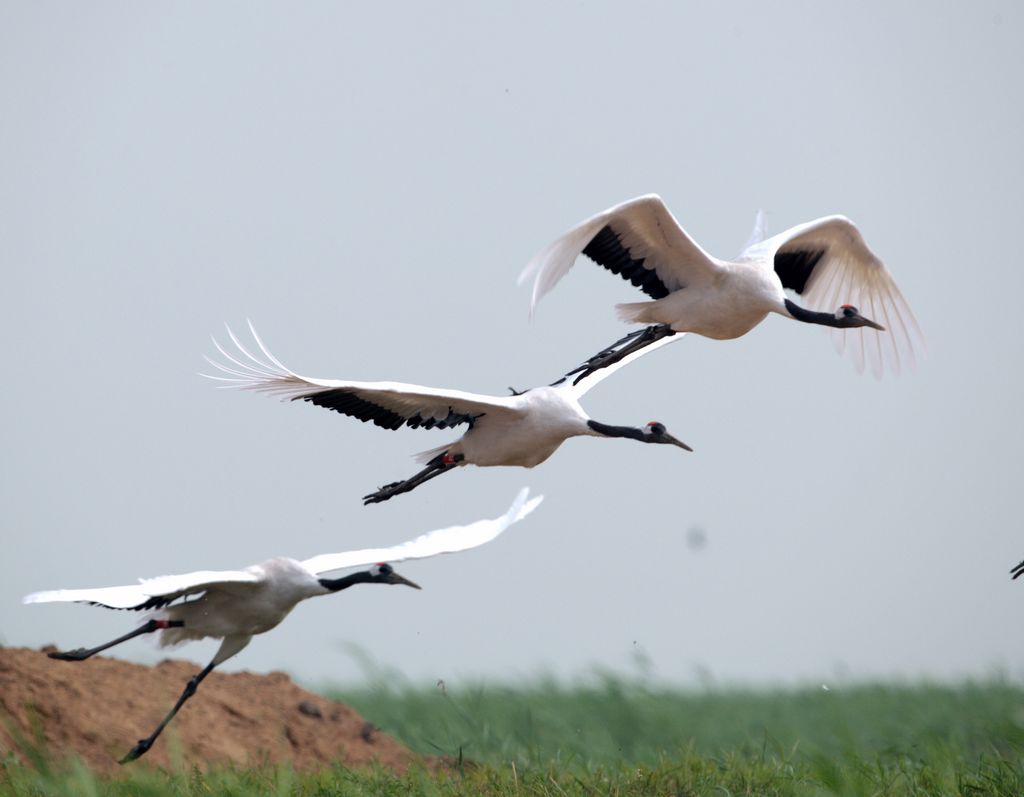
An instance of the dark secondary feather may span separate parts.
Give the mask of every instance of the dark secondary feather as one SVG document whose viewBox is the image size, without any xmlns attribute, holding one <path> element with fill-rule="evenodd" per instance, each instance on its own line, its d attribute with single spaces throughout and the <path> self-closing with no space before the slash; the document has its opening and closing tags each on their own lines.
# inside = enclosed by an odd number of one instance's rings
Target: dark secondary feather
<svg viewBox="0 0 1024 797">
<path fill-rule="evenodd" d="M 594 237 L 581 252 L 598 264 L 614 273 L 619 274 L 654 299 L 661 299 L 668 295 L 669 291 L 653 269 L 644 267 L 644 258 L 633 259 L 627 249 L 623 246 L 619 235 L 606 224 Z"/>
<path fill-rule="evenodd" d="M 408 418 L 360 397 L 351 391 L 339 388 L 332 390 L 297 396 L 292 400 L 302 400 L 358 419 L 364 422 L 371 421 L 379 427 L 395 430 L 407 424 L 410 428 L 440 429 L 451 428 L 463 423 L 468 424 L 471 428 L 478 415 L 456 413 L 449 408 L 449 414 L 441 420 L 431 417 L 424 419 L 419 413 Z"/>
<path fill-rule="evenodd" d="M 774 268 L 780 279 L 784 288 L 792 290 L 798 294 L 802 294 L 814 269 L 825 253 L 825 249 L 798 249 L 777 252 L 774 259 Z"/>
<path fill-rule="evenodd" d="M 165 607 L 179 598 L 184 597 L 182 593 L 168 596 L 154 596 L 135 606 L 127 607 L 116 607 L 95 601 L 80 601 L 80 602 L 109 609 L 121 611 L 121 610 L 132 611 L 157 610 Z M 200 590 L 197 592 L 204 592 L 207 590 Z"/>
</svg>

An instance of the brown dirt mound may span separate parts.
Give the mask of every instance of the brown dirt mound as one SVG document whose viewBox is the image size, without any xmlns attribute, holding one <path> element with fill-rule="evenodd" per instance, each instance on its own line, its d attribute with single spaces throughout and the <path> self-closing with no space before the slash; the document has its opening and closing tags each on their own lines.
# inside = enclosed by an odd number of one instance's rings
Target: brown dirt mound
<svg viewBox="0 0 1024 797">
<path fill-rule="evenodd" d="M 377 763 L 401 772 L 422 759 L 363 719 L 354 709 L 303 690 L 281 672 L 259 675 L 248 673 L 225 674 L 214 671 L 207 677 L 145 756 L 128 766 L 183 766 L 206 768 L 217 765 L 289 762 L 298 769 L 319 769 L 339 762 L 348 768 Z M 168 659 L 152 668 L 99 656 L 80 663 L 48 659 L 44 651 L 0 647 L 0 759 L 10 750 L 27 761 L 12 732 L 12 725 L 25 739 L 34 740 L 41 729 L 49 754 L 57 758 L 76 753 L 92 768 L 106 772 L 117 768 L 117 760 L 155 728 L 201 665 Z"/>
</svg>

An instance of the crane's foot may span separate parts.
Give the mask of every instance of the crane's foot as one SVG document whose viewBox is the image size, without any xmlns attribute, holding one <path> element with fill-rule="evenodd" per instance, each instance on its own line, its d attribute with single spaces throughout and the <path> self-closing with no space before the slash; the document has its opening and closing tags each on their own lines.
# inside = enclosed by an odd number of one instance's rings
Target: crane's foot
<svg viewBox="0 0 1024 797">
<path fill-rule="evenodd" d="M 140 740 L 118 763 L 126 764 L 139 758 L 148 751 L 167 725 L 175 716 L 188 699 L 196 693 L 198 686 L 202 681 L 213 669 L 216 665 L 216 658 L 201 671 L 192 677 L 187 683 L 182 693 L 173 707 L 149 737 Z"/>
<path fill-rule="evenodd" d="M 363 496 L 364 505 L 386 501 L 395 495 L 405 491 L 400 489 L 406 482 L 394 482 L 379 488 L 376 492 Z"/>
<path fill-rule="evenodd" d="M 577 367 L 566 374 L 566 378 L 578 374 L 572 382 L 576 384 L 597 371 L 617 363 L 626 357 L 663 338 L 676 334 L 668 324 L 658 324 L 630 333 L 593 356 Z"/>
<path fill-rule="evenodd" d="M 52 659 L 70 661 L 82 661 L 121 643 L 140 635 L 171 627 L 180 627 L 184 625 L 183 621 L 159 619 L 153 618 L 132 631 L 105 644 L 90 649 L 80 648 L 64 652 L 53 652 L 46 654 Z"/>
<path fill-rule="evenodd" d="M 153 743 L 153 739 L 143 739 L 138 742 L 125 756 L 120 759 L 118 763 L 123 765 L 139 758 L 149 750 Z"/>
<path fill-rule="evenodd" d="M 410 491 L 421 484 L 456 467 L 465 460 L 465 455 L 460 453 L 453 455 L 446 451 L 430 460 L 424 469 L 412 477 L 403 481 L 390 483 L 380 488 L 375 492 L 363 497 L 364 505 L 386 501 L 396 495 Z"/>
<path fill-rule="evenodd" d="M 71 651 L 54 651 L 47 654 L 48 658 L 67 661 L 82 661 L 93 655 L 94 651 L 90 649 L 79 648 Z"/>
</svg>

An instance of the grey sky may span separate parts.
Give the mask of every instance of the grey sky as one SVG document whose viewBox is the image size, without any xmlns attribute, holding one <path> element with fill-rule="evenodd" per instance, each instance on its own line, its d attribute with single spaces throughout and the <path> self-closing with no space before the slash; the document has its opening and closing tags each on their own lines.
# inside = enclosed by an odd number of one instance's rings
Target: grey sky
<svg viewBox="0 0 1024 797">
<path fill-rule="evenodd" d="M 3 355 L 0 598 L 0 640 L 9 645 L 91 645 L 123 632 L 134 618 L 83 606 L 21 606 L 20 596 L 36 589 L 114 585 L 147 576 L 398 542 L 426 530 L 499 513 L 524 483 L 548 498 L 536 515 L 481 551 L 400 567 L 424 592 L 370 587 L 306 605 L 230 663 L 229 668 L 285 669 L 307 680 L 353 680 L 360 671 L 341 643 L 349 640 L 416 679 L 577 673 L 595 664 L 625 670 L 641 650 L 661 677 L 687 683 L 702 671 L 721 681 L 790 681 L 813 678 L 1021 673 L 1024 588 L 1006 573 L 1024 554 L 1018 505 L 1024 440 L 1019 248 L 1024 10 L 1016 3 L 765 3 L 269 4 L 0 4 L 0 244 Z M 585 397 L 587 411 L 610 424 L 661 422 L 697 451 L 575 439 L 537 469 L 465 469 L 382 505 L 363 508 L 359 496 L 417 469 L 409 456 L 454 436 L 412 429 L 388 433 L 318 409 L 215 389 L 198 375 L 211 333 L 252 318 L 272 351 L 295 371 L 317 377 L 399 380 L 492 393 L 547 382 L 626 331 L 611 308 L 638 296 L 620 280 L 582 262 L 527 321 L 528 294 L 514 279 L 536 250 L 587 215 L 641 193 L 658 192 L 705 249 L 729 257 L 746 241 L 757 207 L 768 209 L 770 232 L 832 212 L 849 215 L 894 273 L 928 338 L 928 357 L 914 374 L 877 382 L 834 353 L 826 333 L 774 317 L 740 341 L 685 340 L 630 366 Z M 164 654 L 133 642 L 118 655 L 153 662 Z M 214 647 L 194 645 L 174 654 L 204 661 Z M 692 551 L 686 535 L 703 528 L 708 545 Z"/>
</svg>

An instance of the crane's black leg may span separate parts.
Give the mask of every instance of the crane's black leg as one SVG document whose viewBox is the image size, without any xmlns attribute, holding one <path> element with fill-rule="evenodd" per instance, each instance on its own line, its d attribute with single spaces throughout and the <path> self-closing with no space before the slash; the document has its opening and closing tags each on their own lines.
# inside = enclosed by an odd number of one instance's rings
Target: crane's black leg
<svg viewBox="0 0 1024 797">
<path fill-rule="evenodd" d="M 183 627 L 183 621 L 151 619 L 133 631 L 105 644 L 89 649 L 81 648 L 65 652 L 48 652 L 48 658 L 70 661 L 82 661 L 96 654 L 140 635 L 171 627 Z"/>
<path fill-rule="evenodd" d="M 380 488 L 375 492 L 363 497 L 364 505 L 386 501 L 396 495 L 410 491 L 421 484 L 458 466 L 464 459 L 464 455 L 460 454 L 449 456 L 447 452 L 432 459 L 423 470 L 406 480 L 388 484 Z"/>
<path fill-rule="evenodd" d="M 173 718 L 186 701 L 195 694 L 198 686 L 202 681 L 215 667 L 215 661 L 211 661 L 204 669 L 190 679 L 186 685 L 181 695 L 171 710 L 150 736 L 139 741 L 118 763 L 123 764 L 136 760 L 147 752 L 165 727 Z"/>
<path fill-rule="evenodd" d="M 1017 565 L 1010 571 L 1013 579 L 1016 579 L 1024 573 L 1024 561 L 1023 561 Z"/>
<path fill-rule="evenodd" d="M 577 384 L 582 380 L 596 371 L 618 362 L 627 356 L 663 338 L 677 333 L 667 324 L 650 325 L 643 329 L 632 332 L 599 352 L 574 369 L 566 373 L 566 378 L 579 374 L 572 383 Z M 559 384 L 561 380 L 553 384 Z"/>
</svg>

